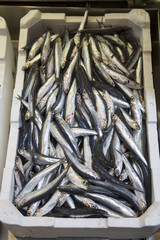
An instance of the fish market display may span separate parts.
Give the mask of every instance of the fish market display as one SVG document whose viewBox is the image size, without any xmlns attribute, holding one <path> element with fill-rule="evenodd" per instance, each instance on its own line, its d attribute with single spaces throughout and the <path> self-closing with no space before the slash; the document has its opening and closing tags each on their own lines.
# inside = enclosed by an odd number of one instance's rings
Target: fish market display
<svg viewBox="0 0 160 240">
<path fill-rule="evenodd" d="M 100 22 L 96 29 L 87 29 L 88 14 L 88 8 L 77 30 L 69 30 L 64 27 L 64 32 L 52 32 L 48 30 L 23 49 L 27 52 L 27 58 L 22 70 L 26 72 L 22 96 L 16 96 L 21 102 L 21 121 L 14 173 L 15 181 L 14 197 L 13 201 L 15 205 L 24 215 L 33 216 L 74 217 L 78 218 L 89 217 L 138 217 L 145 211 L 150 204 L 150 175 L 146 151 L 145 121 L 146 117 L 143 96 L 143 70 L 142 48 L 139 41 L 133 37 L 132 29 L 126 26 L 112 26 L 106 27 Z"/>
</svg>

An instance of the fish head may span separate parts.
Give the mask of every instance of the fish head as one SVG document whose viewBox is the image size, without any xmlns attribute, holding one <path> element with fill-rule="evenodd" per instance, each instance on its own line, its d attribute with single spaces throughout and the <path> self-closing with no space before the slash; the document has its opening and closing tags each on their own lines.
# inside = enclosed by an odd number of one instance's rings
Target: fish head
<svg viewBox="0 0 160 240">
<path fill-rule="evenodd" d="M 26 151 L 27 150 L 22 149 L 18 149 L 17 152 L 21 155 L 25 155 Z"/>
</svg>

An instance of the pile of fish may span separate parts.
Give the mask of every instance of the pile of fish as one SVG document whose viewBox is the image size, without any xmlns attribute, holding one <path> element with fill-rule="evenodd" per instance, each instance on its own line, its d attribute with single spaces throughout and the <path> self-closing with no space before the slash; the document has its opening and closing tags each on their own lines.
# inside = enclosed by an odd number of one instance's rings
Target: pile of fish
<svg viewBox="0 0 160 240">
<path fill-rule="evenodd" d="M 22 95 L 18 97 L 21 102 L 21 125 L 19 131 L 19 140 L 16 157 L 14 174 L 15 178 L 14 204 L 24 215 L 35 216 L 80 217 L 137 217 L 145 211 L 150 203 L 150 177 L 149 168 L 146 158 L 145 111 L 143 95 L 142 49 L 138 40 L 133 37 L 131 28 L 124 26 L 114 26 L 104 27 L 102 22 L 98 22 L 97 29 L 87 29 L 88 11 L 87 9 L 77 31 L 65 29 L 63 33 L 52 33 L 48 30 L 36 40 L 24 48 L 27 52 L 27 60 L 22 69 L 25 73 L 24 87 Z"/>
</svg>

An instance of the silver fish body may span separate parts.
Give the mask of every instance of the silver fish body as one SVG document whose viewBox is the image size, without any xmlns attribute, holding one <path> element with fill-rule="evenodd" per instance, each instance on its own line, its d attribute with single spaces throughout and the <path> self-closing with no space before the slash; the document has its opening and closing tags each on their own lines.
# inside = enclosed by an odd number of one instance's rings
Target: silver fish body
<svg viewBox="0 0 160 240">
<path fill-rule="evenodd" d="M 64 49 L 62 53 L 61 62 L 61 68 L 64 68 L 66 63 L 70 48 L 71 48 L 71 45 L 73 41 L 73 39 L 72 39 L 70 40 L 68 41 L 70 42 L 67 42 Z"/>
<path fill-rule="evenodd" d="M 71 127 L 72 133 L 73 133 L 75 137 L 84 136 L 88 136 L 97 135 L 97 132 L 95 130 L 82 128 L 77 127 L 73 127 L 72 129 Z"/>
<path fill-rule="evenodd" d="M 123 163 L 121 155 L 119 152 L 121 151 L 121 147 L 120 140 L 116 132 L 114 132 L 112 146 L 113 157 L 115 162 L 115 168 L 114 170 L 116 177 L 119 177 L 121 174 L 123 166 Z"/>
<path fill-rule="evenodd" d="M 116 129 L 121 139 L 123 139 L 124 142 L 130 150 L 134 154 L 139 158 L 147 165 L 147 162 L 145 158 L 140 150 L 133 137 L 130 133 L 129 131 L 123 123 L 118 117 L 119 116 L 114 115 L 114 118 L 113 116 L 115 123 Z"/>
<path fill-rule="evenodd" d="M 101 136 L 102 138 L 102 132 L 101 123 L 97 112 L 96 111 L 94 106 L 93 105 L 93 104 L 90 99 L 88 94 L 84 89 L 83 94 L 83 98 L 86 105 L 88 109 L 88 110 L 91 114 L 97 130 L 100 138 Z"/>
<path fill-rule="evenodd" d="M 111 96 L 110 95 L 107 91 L 108 90 L 106 90 L 101 93 L 101 94 L 106 103 L 107 107 L 107 129 L 111 124 L 111 117 L 114 112 L 115 106 L 114 108 L 114 103 Z"/>
<path fill-rule="evenodd" d="M 26 70 L 30 68 L 32 65 L 33 67 L 33 64 L 37 62 L 41 59 L 41 55 L 39 52 L 39 54 L 35 56 L 32 60 L 29 60 L 23 65 L 22 70 Z"/>
<path fill-rule="evenodd" d="M 40 37 L 39 37 L 37 41 L 33 44 L 28 54 L 28 59 L 29 61 L 34 58 L 37 53 L 43 44 L 46 36 L 46 33 L 45 33 Z"/>
<path fill-rule="evenodd" d="M 49 153 L 49 147 L 50 131 L 50 127 L 51 115 L 51 111 L 49 111 L 44 122 L 44 124 L 42 128 L 41 137 L 40 146 L 40 150 L 41 154 L 48 155 Z"/>
<path fill-rule="evenodd" d="M 77 88 L 76 79 L 74 79 L 71 87 L 68 93 L 66 101 L 65 116 L 65 120 L 70 127 L 72 127 L 74 122 L 75 108 L 75 101 L 77 90 Z"/>
<path fill-rule="evenodd" d="M 139 177 L 134 170 L 128 160 L 123 153 L 122 156 L 125 166 L 126 170 L 131 181 L 134 187 L 141 190 L 142 192 L 136 190 L 134 191 L 136 195 L 138 200 L 139 206 L 142 209 L 140 210 L 144 210 L 146 207 L 145 192 L 143 184 Z"/>
<path fill-rule="evenodd" d="M 96 100 L 96 107 L 97 113 L 100 119 L 101 124 L 101 128 L 104 129 L 106 128 L 108 123 L 107 118 L 107 114 L 106 107 L 107 109 L 106 103 L 100 93 L 94 88 L 92 88 L 92 90 Z"/>
<path fill-rule="evenodd" d="M 50 89 L 54 83 L 55 81 L 55 74 L 54 74 L 42 85 L 37 94 L 36 102 L 36 106 L 44 96 Z"/>
<path fill-rule="evenodd" d="M 92 72 L 91 61 L 91 57 L 89 51 L 89 46 L 88 48 L 89 43 L 86 37 L 85 36 L 82 42 L 82 55 L 84 63 L 86 70 L 88 76 L 90 81 L 92 80 Z"/>
<path fill-rule="evenodd" d="M 46 36 L 42 50 L 41 61 L 42 65 L 45 65 L 47 61 L 50 51 L 50 48 L 51 36 L 49 31 L 48 30 Z"/>
<path fill-rule="evenodd" d="M 64 74 L 63 79 L 63 84 L 65 93 L 67 93 L 69 91 L 70 87 L 71 79 L 73 70 L 77 61 L 78 57 L 78 52 L 77 52 L 70 64 L 68 68 Z"/>
<path fill-rule="evenodd" d="M 88 14 L 88 10 L 86 10 L 84 16 L 78 29 L 78 32 L 75 34 L 74 39 L 75 44 L 78 48 L 80 46 L 80 42 L 81 34 L 79 31 L 83 29 L 87 20 Z"/>
<path fill-rule="evenodd" d="M 92 157 L 92 153 L 90 143 L 90 138 L 87 136 L 85 136 L 83 140 L 84 157 L 84 163 L 87 167 L 92 168 L 93 161 Z"/>
<path fill-rule="evenodd" d="M 80 159 L 81 157 L 81 156 L 78 146 L 76 142 L 76 140 L 73 133 L 72 132 L 72 131 L 68 125 L 61 116 L 58 112 L 55 112 L 55 118 L 60 127 L 65 134 L 68 138 L 71 143 L 70 143 L 75 152 Z"/>
<path fill-rule="evenodd" d="M 55 75 L 56 79 L 59 79 L 60 75 L 61 58 L 62 54 L 62 44 L 61 39 L 59 36 L 56 40 L 55 47 Z"/>
<path fill-rule="evenodd" d="M 91 49 L 91 52 L 94 57 L 99 61 L 101 60 L 101 55 L 96 45 L 95 39 L 91 36 L 89 36 L 89 41 Z"/>
</svg>

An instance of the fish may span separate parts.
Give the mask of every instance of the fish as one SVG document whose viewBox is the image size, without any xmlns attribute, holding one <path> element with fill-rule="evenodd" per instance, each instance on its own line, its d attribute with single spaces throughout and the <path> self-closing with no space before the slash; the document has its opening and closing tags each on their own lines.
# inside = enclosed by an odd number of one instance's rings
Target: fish
<svg viewBox="0 0 160 240">
<path fill-rule="evenodd" d="M 42 46 L 45 40 L 46 34 L 45 32 L 44 34 L 37 39 L 33 44 L 28 54 L 28 59 L 27 60 L 29 61 L 33 59 L 36 54 L 37 54 L 39 50 Z"/>
<path fill-rule="evenodd" d="M 81 32 L 80 31 L 84 29 L 88 16 L 88 9 L 87 9 L 84 14 L 83 18 L 78 29 L 78 31 L 75 35 L 74 38 L 74 42 L 77 47 L 81 46 L 80 45 L 81 36 Z"/>
<path fill-rule="evenodd" d="M 47 61 L 50 51 L 51 36 L 50 31 L 47 31 L 45 39 L 42 50 L 41 59 L 42 66 L 43 65 L 45 65 Z"/>
</svg>

